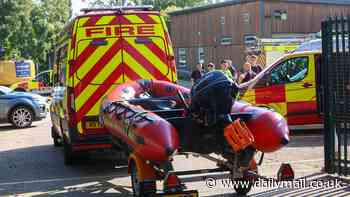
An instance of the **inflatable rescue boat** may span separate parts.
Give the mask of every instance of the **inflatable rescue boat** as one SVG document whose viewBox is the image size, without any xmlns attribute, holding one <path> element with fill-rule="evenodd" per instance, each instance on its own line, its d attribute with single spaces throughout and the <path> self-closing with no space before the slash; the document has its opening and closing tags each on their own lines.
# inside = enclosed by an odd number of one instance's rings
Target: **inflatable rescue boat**
<svg viewBox="0 0 350 197">
<path fill-rule="evenodd" d="M 255 151 L 268 152 L 276 151 L 289 142 L 289 132 L 286 120 L 280 114 L 265 108 L 254 107 L 249 104 L 233 100 L 238 92 L 238 86 L 219 71 L 215 71 L 206 75 L 190 90 L 179 85 L 168 82 L 155 80 L 148 80 L 130 81 L 119 86 L 106 96 L 101 107 L 100 121 L 111 134 L 116 144 L 130 153 L 136 154 L 144 160 L 157 163 L 169 160 L 174 154 L 184 152 L 197 152 L 203 154 L 215 153 L 223 154 L 229 149 L 242 153 L 247 152 L 248 158 L 245 163 L 249 163 L 252 157 L 250 153 Z"/>
</svg>

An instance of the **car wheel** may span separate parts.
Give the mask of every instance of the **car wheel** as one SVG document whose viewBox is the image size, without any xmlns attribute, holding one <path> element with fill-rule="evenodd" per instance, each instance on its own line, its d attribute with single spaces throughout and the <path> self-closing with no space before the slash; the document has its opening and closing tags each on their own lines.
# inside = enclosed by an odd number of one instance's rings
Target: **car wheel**
<svg viewBox="0 0 350 197">
<path fill-rule="evenodd" d="M 9 118 L 12 124 L 17 128 L 25 128 L 31 126 L 32 122 L 33 122 L 34 116 L 32 110 L 27 107 L 23 106 L 19 106 L 21 107 L 17 107 L 12 110 Z"/>
<path fill-rule="evenodd" d="M 51 129 L 51 133 L 53 140 L 55 148 L 56 147 L 60 146 L 62 145 L 61 140 L 61 139 L 57 133 L 56 129 L 52 126 Z"/>
</svg>

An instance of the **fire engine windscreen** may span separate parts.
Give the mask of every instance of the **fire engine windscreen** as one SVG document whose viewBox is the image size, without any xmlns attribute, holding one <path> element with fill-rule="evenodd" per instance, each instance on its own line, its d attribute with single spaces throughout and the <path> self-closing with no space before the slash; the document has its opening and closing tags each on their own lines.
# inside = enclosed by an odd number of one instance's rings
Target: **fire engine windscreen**
<svg viewBox="0 0 350 197">
<path fill-rule="evenodd" d="M 212 126 L 218 123 L 230 122 L 230 115 L 231 109 L 239 90 L 238 86 L 233 80 L 226 76 L 223 72 L 219 71 L 213 71 L 206 74 L 192 87 L 191 92 L 191 101 L 190 110 L 193 116 L 199 122 L 207 126 Z"/>
</svg>

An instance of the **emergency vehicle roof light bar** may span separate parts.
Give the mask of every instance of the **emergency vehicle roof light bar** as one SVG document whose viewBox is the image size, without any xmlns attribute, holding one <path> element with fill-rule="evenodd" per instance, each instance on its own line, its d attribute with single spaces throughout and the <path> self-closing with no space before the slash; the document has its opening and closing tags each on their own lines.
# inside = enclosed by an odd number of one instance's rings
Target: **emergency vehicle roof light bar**
<svg viewBox="0 0 350 197">
<path fill-rule="evenodd" d="M 81 12 L 84 12 L 84 14 L 91 12 L 98 11 L 116 11 L 131 10 L 135 10 L 148 11 L 152 11 L 154 9 L 153 5 L 146 5 L 142 6 L 131 6 L 121 7 L 105 8 L 85 8 L 81 9 Z"/>
</svg>

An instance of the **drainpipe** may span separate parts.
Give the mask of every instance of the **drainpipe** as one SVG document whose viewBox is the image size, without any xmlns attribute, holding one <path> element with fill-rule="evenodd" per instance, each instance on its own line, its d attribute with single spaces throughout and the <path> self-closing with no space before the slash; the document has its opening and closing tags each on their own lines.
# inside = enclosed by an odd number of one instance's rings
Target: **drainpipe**
<svg viewBox="0 0 350 197">
<path fill-rule="evenodd" d="M 260 0 L 259 5 L 259 37 L 265 37 L 265 0 Z"/>
</svg>

